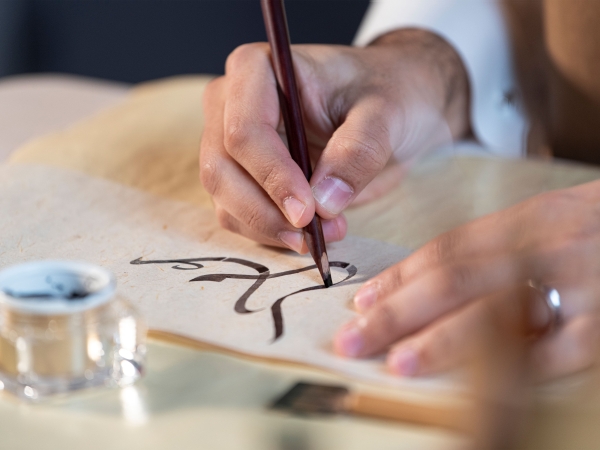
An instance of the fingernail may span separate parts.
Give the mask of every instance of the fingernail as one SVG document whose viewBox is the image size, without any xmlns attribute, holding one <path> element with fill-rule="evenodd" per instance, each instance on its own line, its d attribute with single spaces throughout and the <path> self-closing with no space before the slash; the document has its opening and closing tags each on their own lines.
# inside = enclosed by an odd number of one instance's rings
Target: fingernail
<svg viewBox="0 0 600 450">
<path fill-rule="evenodd" d="M 343 211 L 343 210 L 348 204 L 353 193 L 353 189 L 343 181 L 334 177 L 327 177 L 312 188 L 314 199 L 329 212 L 336 215 Z"/>
<path fill-rule="evenodd" d="M 377 291 L 373 285 L 365 285 L 355 294 L 354 299 L 354 303 L 359 312 L 363 312 L 370 308 L 376 301 L 377 297 Z"/>
<path fill-rule="evenodd" d="M 303 238 L 303 234 L 299 232 L 288 231 L 284 231 L 279 233 L 278 237 L 283 243 L 291 249 L 299 253 L 302 251 Z"/>
<path fill-rule="evenodd" d="M 293 197 L 289 197 L 284 200 L 283 205 L 287 216 L 291 223 L 295 226 L 301 218 L 306 208 L 306 205 Z"/>
<path fill-rule="evenodd" d="M 398 375 L 410 377 L 416 375 L 418 368 L 418 354 L 411 348 L 401 348 L 392 352 L 388 357 L 388 366 Z"/>
<path fill-rule="evenodd" d="M 354 357 L 358 356 L 364 344 L 364 340 L 360 329 L 354 324 L 349 324 L 337 334 L 335 343 L 337 350 L 345 356 Z"/>
</svg>

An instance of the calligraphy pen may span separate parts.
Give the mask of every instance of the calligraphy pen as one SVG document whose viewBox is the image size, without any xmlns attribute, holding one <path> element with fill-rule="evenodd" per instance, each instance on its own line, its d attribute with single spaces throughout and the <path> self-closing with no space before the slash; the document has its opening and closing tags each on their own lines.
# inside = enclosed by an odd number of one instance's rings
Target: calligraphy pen
<svg viewBox="0 0 600 450">
<path fill-rule="evenodd" d="M 271 49 L 273 67 L 276 76 L 280 107 L 284 122 L 290 154 L 303 172 L 308 181 L 312 175 L 312 169 L 308 151 L 307 140 L 302 117 L 302 112 L 293 65 L 288 29 L 283 0 L 260 0 L 267 34 Z M 331 273 L 320 218 L 316 213 L 312 220 L 304 229 L 304 237 L 310 252 L 316 264 L 326 287 L 332 286 Z"/>
</svg>

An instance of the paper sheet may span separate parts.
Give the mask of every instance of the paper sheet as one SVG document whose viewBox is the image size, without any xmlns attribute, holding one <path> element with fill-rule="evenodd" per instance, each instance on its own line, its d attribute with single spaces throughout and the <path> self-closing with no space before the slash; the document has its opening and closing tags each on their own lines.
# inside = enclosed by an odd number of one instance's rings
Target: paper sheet
<svg viewBox="0 0 600 450">
<path fill-rule="evenodd" d="M 332 335 L 339 327 L 355 315 L 351 303 L 353 294 L 363 282 L 406 256 L 407 252 L 398 247 L 375 241 L 350 237 L 342 242 L 328 246 L 329 258 L 339 266 L 333 269 L 334 282 L 346 281 L 329 289 L 308 290 L 286 297 L 294 292 L 323 284 L 316 269 L 287 274 L 281 272 L 297 271 L 314 264 L 310 257 L 265 247 L 219 228 L 212 210 L 159 198 L 118 184 L 65 170 L 40 166 L 12 164 L 0 168 L 0 267 L 37 259 L 63 259 L 84 260 L 106 267 L 116 275 L 119 291 L 139 309 L 152 329 L 166 331 L 254 355 L 301 362 L 334 370 L 365 381 L 414 388 L 448 388 L 448 383 L 439 379 L 417 380 L 400 379 L 387 374 L 382 357 L 368 360 L 349 360 L 334 355 L 331 346 Z"/>
</svg>

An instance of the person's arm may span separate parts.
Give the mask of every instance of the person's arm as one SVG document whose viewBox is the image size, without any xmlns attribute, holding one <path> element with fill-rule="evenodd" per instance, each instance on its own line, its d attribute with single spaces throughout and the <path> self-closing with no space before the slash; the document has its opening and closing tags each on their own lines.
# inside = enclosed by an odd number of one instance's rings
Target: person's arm
<svg viewBox="0 0 600 450">
<path fill-rule="evenodd" d="M 471 93 L 470 106 L 470 117 L 472 129 L 477 139 L 494 153 L 509 156 L 519 156 L 524 154 L 528 128 L 527 120 L 523 115 L 519 91 L 514 73 L 509 37 L 499 0 L 378 0 L 371 5 L 355 39 L 355 44 L 359 46 L 367 45 L 381 35 L 400 28 L 417 27 L 436 33 L 447 41 L 461 57 L 468 75 Z"/>
</svg>

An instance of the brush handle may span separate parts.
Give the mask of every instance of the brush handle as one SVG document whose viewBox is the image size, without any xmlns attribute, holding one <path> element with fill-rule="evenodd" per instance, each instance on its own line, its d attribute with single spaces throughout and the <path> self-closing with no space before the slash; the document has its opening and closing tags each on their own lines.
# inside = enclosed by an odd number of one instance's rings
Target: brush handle
<svg viewBox="0 0 600 450">
<path fill-rule="evenodd" d="M 387 399 L 360 394 L 350 394 L 346 399 L 346 410 L 355 414 L 365 416 L 396 421 L 443 428 L 464 432 L 469 430 L 466 412 L 456 408 L 423 405 L 395 400 Z"/>
</svg>

